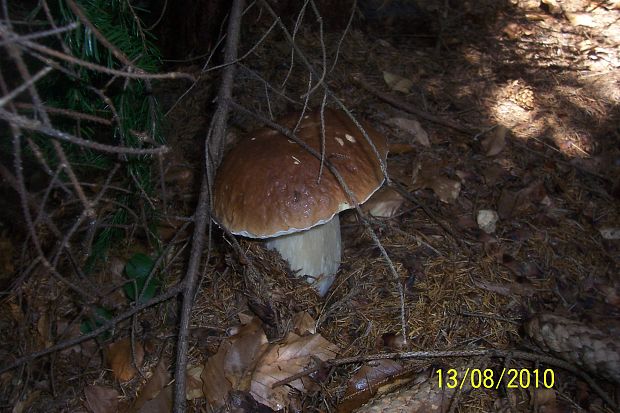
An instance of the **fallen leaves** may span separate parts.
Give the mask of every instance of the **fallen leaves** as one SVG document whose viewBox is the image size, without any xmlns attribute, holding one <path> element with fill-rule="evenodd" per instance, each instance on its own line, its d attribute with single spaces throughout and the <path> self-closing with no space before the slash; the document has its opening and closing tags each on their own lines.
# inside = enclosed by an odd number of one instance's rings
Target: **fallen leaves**
<svg viewBox="0 0 620 413">
<path fill-rule="evenodd" d="M 546 195 L 546 191 L 543 182 L 540 180 L 536 180 L 526 187 L 516 192 L 512 192 L 507 190 L 502 191 L 498 204 L 498 211 L 499 215 L 502 219 L 506 219 L 526 209 L 536 203 L 543 201 Z"/>
<path fill-rule="evenodd" d="M 161 358 L 151 375 L 141 389 L 133 405 L 128 411 L 128 413 L 167 413 L 171 411 L 172 405 L 172 388 L 169 384 L 171 381 L 171 377 L 168 371 L 169 361 L 165 358 Z"/>
<path fill-rule="evenodd" d="M 385 82 L 392 90 L 404 93 L 409 93 L 413 85 L 413 81 L 398 75 L 394 74 L 390 72 L 384 71 L 383 76 Z"/>
<path fill-rule="evenodd" d="M 428 134 L 417 120 L 405 118 L 392 118 L 387 121 L 388 125 L 394 126 L 409 134 L 413 137 L 413 141 L 418 143 L 426 147 L 431 147 L 430 142 Z"/>
<path fill-rule="evenodd" d="M 274 383 L 291 377 L 316 363 L 334 358 L 339 349 L 318 334 L 298 335 L 290 331 L 280 343 L 268 343 L 259 318 L 251 318 L 249 322 L 243 325 L 229 337 L 221 343 L 217 353 L 208 359 L 201 376 L 204 395 L 214 408 L 222 407 L 233 391 L 248 392 L 256 402 L 275 410 L 286 408 L 292 400 L 291 387 L 302 393 L 317 390 L 317 386 L 310 377 L 302 377 L 282 386 L 273 387 Z M 298 323 L 295 328 L 301 333 L 314 331 L 314 321 L 307 315 L 299 315 L 295 318 Z"/>
<path fill-rule="evenodd" d="M 391 188 L 387 187 L 382 187 L 367 201 L 361 206 L 363 211 L 375 217 L 386 218 L 390 218 L 394 216 L 402 205 L 405 199 L 398 192 Z"/>
<path fill-rule="evenodd" d="M 133 360 L 132 347 L 130 338 L 125 338 L 109 345 L 106 352 L 106 359 L 109 366 L 112 370 L 115 377 L 121 381 L 127 381 L 132 379 L 137 374 L 137 370 L 135 366 L 140 366 L 142 363 L 144 355 L 144 350 L 142 345 L 138 342 L 134 342 L 135 356 L 135 360 Z"/>
<path fill-rule="evenodd" d="M 506 146 L 506 137 L 508 130 L 504 125 L 499 125 L 494 129 L 493 133 L 488 135 L 481 143 L 484 150 L 486 156 L 491 157 L 495 156 L 502 152 Z"/>
<path fill-rule="evenodd" d="M 94 413 L 116 413 L 118 409 L 119 400 L 118 402 L 119 392 L 115 389 L 98 385 L 90 385 L 85 388 L 84 391 L 87 407 Z"/>
</svg>

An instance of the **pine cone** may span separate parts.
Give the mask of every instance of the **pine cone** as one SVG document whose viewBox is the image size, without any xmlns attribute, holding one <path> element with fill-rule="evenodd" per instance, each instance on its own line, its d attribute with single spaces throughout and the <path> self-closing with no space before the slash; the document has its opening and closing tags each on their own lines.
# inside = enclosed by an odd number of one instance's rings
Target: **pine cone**
<svg viewBox="0 0 620 413">
<path fill-rule="evenodd" d="M 526 323 L 525 328 L 526 333 L 540 346 L 545 350 L 559 357 L 606 379 L 620 383 L 620 342 L 597 328 L 553 314 L 544 313 L 536 316 Z"/>
<path fill-rule="evenodd" d="M 388 393 L 372 400 L 368 403 L 355 411 L 354 413 L 382 413 L 386 412 L 395 413 L 443 413 L 448 411 L 456 391 L 456 389 L 442 388 L 438 387 L 437 377 L 434 376 L 417 383 L 412 386 L 406 387 L 394 392 Z M 465 393 L 471 391 L 471 386 L 465 385 L 462 390 Z"/>
</svg>

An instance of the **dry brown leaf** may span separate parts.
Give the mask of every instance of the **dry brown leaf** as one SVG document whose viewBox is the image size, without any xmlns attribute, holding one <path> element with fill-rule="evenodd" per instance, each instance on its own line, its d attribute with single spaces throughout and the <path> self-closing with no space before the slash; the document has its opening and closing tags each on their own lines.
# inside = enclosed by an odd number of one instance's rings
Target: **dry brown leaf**
<svg viewBox="0 0 620 413">
<path fill-rule="evenodd" d="M 155 412 L 167 413 L 171 410 L 172 402 L 172 390 L 171 386 L 166 386 L 171 382 L 171 378 L 168 369 L 169 362 L 163 357 L 158 363 L 153 372 L 141 389 L 130 411 L 133 412 L 142 412 L 146 413 Z"/>
<path fill-rule="evenodd" d="M 505 126 L 499 125 L 494 129 L 493 133 L 486 137 L 481 143 L 482 146 L 485 151 L 486 156 L 490 157 L 495 156 L 502 152 L 506 145 L 506 137 L 508 130 Z"/>
<path fill-rule="evenodd" d="M 290 332 L 282 343 L 270 345 L 261 358 L 253 375 L 251 385 L 251 393 L 258 403 L 266 405 L 275 410 L 280 410 L 286 407 L 290 398 L 289 393 L 289 386 L 303 392 L 308 390 L 300 378 L 293 381 L 286 386 L 272 387 L 275 382 L 285 379 L 307 368 L 314 357 L 324 361 L 334 358 L 337 354 L 339 348 L 318 334 L 302 337 Z"/>
<path fill-rule="evenodd" d="M 186 373 L 187 377 L 186 384 L 186 400 L 192 400 L 198 398 L 204 397 L 203 386 L 201 375 L 205 366 L 188 366 Z"/>
<path fill-rule="evenodd" d="M 403 131 L 412 135 L 415 141 L 426 147 L 430 147 L 430 141 L 427 133 L 421 125 L 420 122 L 414 119 L 402 118 L 392 118 L 388 120 L 387 119 L 387 123 L 400 129 Z"/>
<path fill-rule="evenodd" d="M 221 343 L 217 353 L 208 359 L 201 375 L 201 379 L 203 384 L 203 392 L 210 405 L 214 408 L 219 408 L 223 406 L 229 392 L 233 389 L 231 384 L 225 377 L 225 372 L 224 365 L 226 361 L 226 356 L 231 347 L 231 342 L 226 340 Z"/>
<path fill-rule="evenodd" d="M 86 404 L 90 411 L 94 413 L 116 413 L 118 410 L 118 400 L 119 394 L 117 390 L 109 387 L 93 385 L 85 387 L 84 392 L 86 400 Z"/>
<path fill-rule="evenodd" d="M 427 182 L 428 187 L 430 187 L 441 201 L 445 203 L 451 203 L 455 201 L 459 194 L 461 189 L 461 182 L 445 177 L 441 176 L 437 176 Z"/>
<path fill-rule="evenodd" d="M 363 211 L 375 217 L 386 218 L 391 218 L 397 213 L 404 201 L 403 196 L 393 189 L 388 187 L 383 187 L 370 197 L 370 199 L 364 203 L 361 207 Z"/>
<path fill-rule="evenodd" d="M 225 377 L 231 384 L 233 388 L 241 390 L 248 390 L 240 384 L 247 372 L 252 370 L 268 342 L 267 338 L 263 330 L 262 323 L 256 316 L 251 321 L 251 322 L 243 326 L 238 333 L 229 339 L 232 345 L 226 355 L 226 361 L 224 367 Z"/>
<path fill-rule="evenodd" d="M 257 317 L 252 317 L 249 322 L 237 329 L 236 334 L 223 341 L 215 355 L 209 358 L 201 375 L 204 395 L 213 407 L 222 407 L 230 390 L 249 390 L 248 380 L 255 367 L 257 361 L 268 344 L 267 338 L 262 328 L 262 324 Z"/>
<path fill-rule="evenodd" d="M 411 88 L 413 85 L 413 81 L 390 72 L 384 71 L 383 74 L 384 80 L 391 90 L 398 91 L 404 93 L 409 93 Z"/>
<path fill-rule="evenodd" d="M 525 209 L 534 203 L 539 202 L 545 199 L 546 193 L 543 182 L 542 181 L 536 180 L 527 187 L 522 189 L 515 193 L 507 190 L 502 191 L 502 193 L 498 202 L 498 212 L 501 218 L 505 219 L 509 218 L 521 210 Z"/>
<path fill-rule="evenodd" d="M 392 360 L 380 360 L 372 365 L 367 364 L 363 366 L 350 378 L 342 401 L 338 408 L 338 412 L 349 412 L 360 407 L 371 399 L 378 392 L 380 388 L 389 382 L 397 379 L 397 376 L 403 372 L 403 366 L 400 362 Z"/>
<path fill-rule="evenodd" d="M 313 318 L 307 311 L 302 311 L 304 312 L 299 312 L 293 315 L 293 331 L 298 335 L 303 336 L 316 333 L 316 322 Z"/>
<path fill-rule="evenodd" d="M 557 397 L 556 392 L 553 388 L 546 388 L 542 387 L 538 388 L 534 387 L 531 387 L 530 390 L 532 400 L 535 405 L 548 407 L 555 406 Z"/>
<path fill-rule="evenodd" d="M 159 392 L 157 396 L 154 398 L 145 402 L 143 406 L 140 409 L 136 410 L 136 413 L 168 413 L 172 411 L 172 386 L 167 386 Z"/>
<path fill-rule="evenodd" d="M 109 366 L 112 370 L 116 378 L 121 381 L 127 381 L 132 379 L 137 373 L 137 371 L 132 360 L 132 350 L 130 338 L 125 338 L 111 344 L 107 347 L 106 358 Z M 135 365 L 140 366 L 143 360 L 144 354 L 143 346 L 139 342 L 135 342 Z"/>
</svg>

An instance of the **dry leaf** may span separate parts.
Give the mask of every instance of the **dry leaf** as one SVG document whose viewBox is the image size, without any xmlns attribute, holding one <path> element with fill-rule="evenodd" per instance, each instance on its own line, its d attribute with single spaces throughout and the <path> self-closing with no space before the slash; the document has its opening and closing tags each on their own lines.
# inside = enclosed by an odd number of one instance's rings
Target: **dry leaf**
<svg viewBox="0 0 620 413">
<path fill-rule="evenodd" d="M 344 412 L 351 411 L 361 406 L 369 401 L 379 390 L 379 388 L 385 385 L 391 381 L 397 380 L 398 376 L 403 372 L 403 365 L 399 362 L 392 360 L 380 360 L 371 365 L 367 364 L 363 366 L 349 379 L 345 393 L 342 401 L 338 408 L 338 412 Z"/>
<path fill-rule="evenodd" d="M 231 410 L 227 410 L 227 412 L 234 413 L 275 413 L 275 411 L 268 407 L 257 402 L 250 393 L 237 390 L 235 390 L 230 392 L 226 405 Z M 301 412 L 301 410 L 290 410 L 292 411 Z"/>
<path fill-rule="evenodd" d="M 137 413 L 170 413 L 172 410 L 172 386 L 167 386 L 159 392 L 157 396 L 150 400 L 146 401 L 142 407 L 135 412 Z"/>
<path fill-rule="evenodd" d="M 85 388 L 84 391 L 87 407 L 94 413 L 116 413 L 118 409 L 118 399 L 119 395 L 118 391 L 112 388 L 98 385 L 90 385 Z"/>
<path fill-rule="evenodd" d="M 285 379 L 307 368 L 315 357 L 322 361 L 332 359 L 337 355 L 338 347 L 328 341 L 318 334 L 301 337 L 293 333 L 289 333 L 283 343 L 270 345 L 259 362 L 252 378 L 251 391 L 254 398 L 260 403 L 266 405 L 275 410 L 280 410 L 286 407 L 290 398 L 289 391 L 289 386 L 303 392 L 307 390 L 304 384 L 301 379 L 294 380 L 286 386 L 272 387 L 275 382 Z"/>
<path fill-rule="evenodd" d="M 298 335 L 303 336 L 316 333 L 316 322 L 313 318 L 307 311 L 302 311 L 304 312 L 299 312 L 293 315 L 293 331 Z"/>
<path fill-rule="evenodd" d="M 386 71 L 384 71 L 383 74 L 384 80 L 391 90 L 398 91 L 404 93 L 409 93 L 412 86 L 414 82 L 409 79 L 400 76 Z"/>
<path fill-rule="evenodd" d="M 187 377 L 186 384 L 186 400 L 192 400 L 198 398 L 204 397 L 203 389 L 202 387 L 203 385 L 201 377 L 202 371 L 203 373 L 204 366 L 188 366 L 186 373 Z"/>
<path fill-rule="evenodd" d="M 415 141 L 426 147 L 430 147 L 430 143 L 429 139 L 428 134 L 417 120 L 405 118 L 392 118 L 387 121 L 387 123 L 400 129 L 412 135 Z"/>
<path fill-rule="evenodd" d="M 446 177 L 441 176 L 437 176 L 427 182 L 428 187 L 430 187 L 442 202 L 447 203 L 451 203 L 455 201 L 458 196 L 460 192 L 461 187 L 461 183 Z"/>
<path fill-rule="evenodd" d="M 496 155 L 502 152 L 506 145 L 506 137 L 508 130 L 505 126 L 499 125 L 494 129 L 493 133 L 486 137 L 481 143 L 482 146 L 485 151 L 486 156 L 491 157 Z"/>
<path fill-rule="evenodd" d="M 236 333 L 221 343 L 217 353 L 208 359 L 201 376 L 204 395 L 213 407 L 222 407 L 230 390 L 249 390 L 249 376 L 254 369 L 257 361 L 268 344 L 266 336 L 262 328 L 262 324 L 258 318 L 252 317 L 250 322 L 238 328 Z"/>
<path fill-rule="evenodd" d="M 549 388 L 539 387 L 541 388 L 530 387 L 530 391 L 532 400 L 535 405 L 540 406 L 544 406 L 548 407 L 555 406 L 556 402 L 556 396 L 557 398 L 556 392 L 553 388 Z"/>
<path fill-rule="evenodd" d="M 498 202 L 498 213 L 503 220 L 511 217 L 518 211 L 526 208 L 536 202 L 540 202 L 546 197 L 546 193 L 543 182 L 538 180 L 532 183 L 527 187 L 522 189 L 515 193 L 507 190 L 502 191 L 502 193 Z"/>
<path fill-rule="evenodd" d="M 106 359 L 116 378 L 121 381 L 127 381 L 132 379 L 137 373 L 137 371 L 132 360 L 132 351 L 130 338 L 124 338 L 108 346 L 106 354 Z M 140 366 L 142 363 L 144 355 L 144 351 L 142 346 L 139 342 L 135 342 L 135 365 Z"/>
<path fill-rule="evenodd" d="M 227 354 L 231 347 L 230 341 L 226 340 L 221 343 L 217 353 L 208 359 L 204 367 L 201 377 L 203 385 L 203 393 L 212 407 L 217 409 L 223 406 L 229 392 L 233 389 L 231 384 L 225 377 L 225 373 L 224 366 Z"/>
<path fill-rule="evenodd" d="M 226 355 L 226 359 L 224 367 L 225 377 L 231 384 L 233 388 L 241 390 L 247 390 L 245 386 L 241 386 L 241 382 L 247 372 L 252 370 L 268 342 L 267 338 L 262 327 L 262 323 L 259 318 L 254 317 L 251 322 L 245 325 L 239 330 L 237 334 L 230 338 L 231 346 Z"/>
<path fill-rule="evenodd" d="M 166 386 L 171 382 L 171 378 L 168 369 L 169 362 L 163 357 L 158 363 L 149 379 L 143 386 L 138 395 L 131 410 L 133 412 L 142 412 L 146 413 L 157 412 L 166 413 L 171 410 L 172 402 L 172 390 L 171 386 Z"/>
<path fill-rule="evenodd" d="M 369 200 L 364 203 L 361 207 L 363 211 L 375 217 L 386 218 L 394 217 L 404 201 L 403 196 L 393 189 L 388 187 L 383 187 L 373 194 Z"/>
</svg>

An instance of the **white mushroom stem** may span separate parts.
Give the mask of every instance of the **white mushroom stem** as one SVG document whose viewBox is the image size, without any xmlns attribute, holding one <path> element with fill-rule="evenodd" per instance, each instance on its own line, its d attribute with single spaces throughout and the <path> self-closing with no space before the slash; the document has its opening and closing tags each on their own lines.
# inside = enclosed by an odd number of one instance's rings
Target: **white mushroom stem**
<svg viewBox="0 0 620 413">
<path fill-rule="evenodd" d="M 266 248 L 277 250 L 280 254 L 289 264 L 291 270 L 296 271 L 298 276 L 302 277 L 316 289 L 320 296 L 324 296 L 332 284 L 341 261 L 341 239 L 339 218 L 336 214 L 331 220 L 324 224 L 318 225 L 307 230 L 272 238 L 266 241 Z"/>
</svg>

